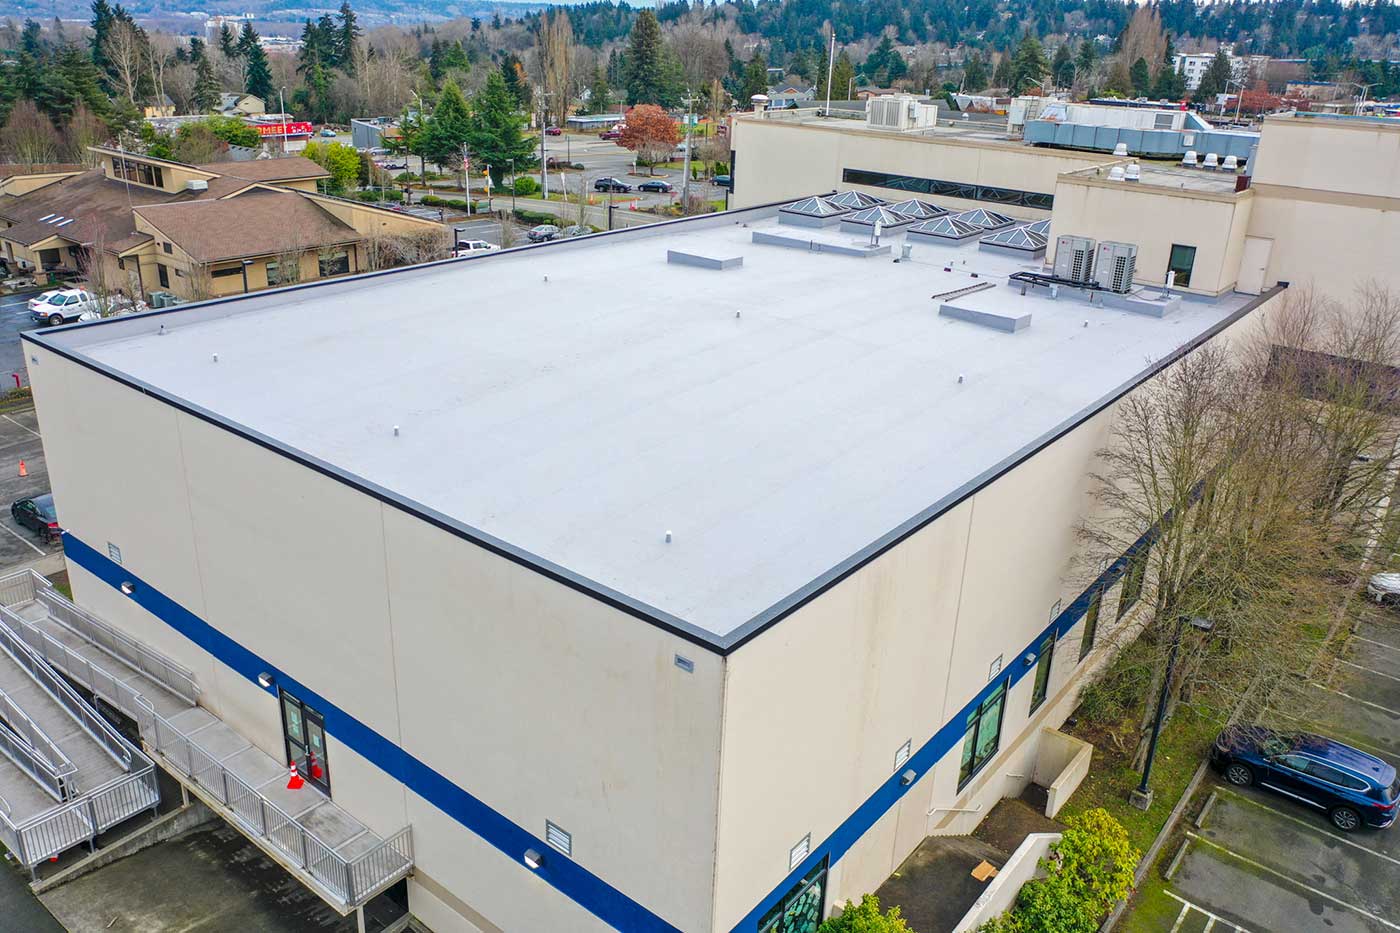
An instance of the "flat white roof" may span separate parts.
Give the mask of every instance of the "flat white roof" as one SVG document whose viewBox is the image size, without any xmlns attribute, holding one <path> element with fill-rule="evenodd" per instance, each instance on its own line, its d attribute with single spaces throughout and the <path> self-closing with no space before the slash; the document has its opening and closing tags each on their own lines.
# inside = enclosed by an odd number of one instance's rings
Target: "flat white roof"
<svg viewBox="0 0 1400 933">
<path fill-rule="evenodd" d="M 1142 378 L 1154 363 L 1240 311 L 1247 298 L 1187 302 L 1161 320 L 1021 288 L 1006 277 L 1040 262 L 979 251 L 975 240 L 956 246 L 915 245 L 911 261 L 893 262 L 903 236 L 892 236 L 893 256 L 862 258 L 752 243 L 755 229 L 848 244 L 869 236 L 780 225 L 769 208 L 686 221 L 30 335 L 32 339 L 297 451 L 519 554 L 521 559 L 721 648 L 730 645 L 911 525 L 923 521 Z M 995 285 L 957 303 L 999 314 L 1032 314 L 1031 326 L 1014 334 L 941 316 L 934 296 L 981 282 Z M 744 259 L 742 268 L 717 271 L 667 262 L 667 250 Z"/>
</svg>

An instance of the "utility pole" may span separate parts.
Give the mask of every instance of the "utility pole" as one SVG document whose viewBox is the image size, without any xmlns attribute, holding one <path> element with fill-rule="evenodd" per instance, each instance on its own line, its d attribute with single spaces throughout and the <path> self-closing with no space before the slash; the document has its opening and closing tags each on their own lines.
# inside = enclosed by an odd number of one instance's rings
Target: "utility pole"
<svg viewBox="0 0 1400 933">
<path fill-rule="evenodd" d="M 546 135 L 545 131 L 548 112 L 547 108 L 546 99 L 551 96 L 550 92 L 541 91 L 539 96 L 541 103 L 539 128 L 540 132 L 540 161 L 543 199 L 548 200 L 549 191 L 548 186 L 548 172 L 546 154 Z"/>
<path fill-rule="evenodd" d="M 685 142 L 685 151 L 683 163 L 683 178 L 681 203 L 682 215 L 686 213 L 689 203 L 688 198 L 691 175 L 691 158 L 692 138 L 691 129 L 693 122 L 693 104 L 698 98 L 690 96 L 691 91 L 687 88 L 687 96 L 683 101 L 687 106 Z"/>
<path fill-rule="evenodd" d="M 832 88 L 832 81 L 834 66 L 835 48 L 835 44 L 834 26 L 833 28 L 830 45 L 827 91 L 826 98 L 826 107 L 825 116 L 829 117 L 830 111 Z"/>
<path fill-rule="evenodd" d="M 285 87 L 279 88 L 279 106 L 281 113 L 282 122 L 281 149 L 283 155 L 286 155 L 286 139 L 288 128 L 288 123 L 284 97 Z"/>
</svg>

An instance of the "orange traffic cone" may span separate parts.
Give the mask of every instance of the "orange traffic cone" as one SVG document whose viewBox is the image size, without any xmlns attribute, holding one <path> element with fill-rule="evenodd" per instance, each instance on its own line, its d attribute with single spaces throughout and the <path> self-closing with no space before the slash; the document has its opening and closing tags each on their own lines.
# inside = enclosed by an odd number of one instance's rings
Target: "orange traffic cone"
<svg viewBox="0 0 1400 933">
<path fill-rule="evenodd" d="M 290 769 L 289 780 L 287 784 L 287 788 L 292 790 L 299 789 L 304 785 L 304 780 L 299 776 L 296 763 L 293 760 L 290 764 Z"/>
<path fill-rule="evenodd" d="M 322 778 L 324 773 L 316 758 L 314 752 L 309 753 L 309 773 L 311 778 L 318 780 Z"/>
<path fill-rule="evenodd" d="M 18 477 L 27 477 L 28 474 L 25 462 L 22 458 L 19 462 L 18 471 Z"/>
</svg>

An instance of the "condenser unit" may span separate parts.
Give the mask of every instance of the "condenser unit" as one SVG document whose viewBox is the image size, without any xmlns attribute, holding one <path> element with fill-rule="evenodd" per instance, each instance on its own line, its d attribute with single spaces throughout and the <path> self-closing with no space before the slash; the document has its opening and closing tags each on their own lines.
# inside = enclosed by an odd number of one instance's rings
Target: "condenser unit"
<svg viewBox="0 0 1400 933">
<path fill-rule="evenodd" d="M 1070 235 L 1058 236 L 1054 265 L 1054 275 L 1059 279 L 1086 284 L 1092 281 L 1094 264 L 1096 241 L 1092 238 Z"/>
<path fill-rule="evenodd" d="M 1094 280 L 1102 288 L 1118 294 L 1125 294 L 1132 290 L 1138 248 L 1135 244 L 1107 241 L 1098 244 L 1094 266 Z"/>
</svg>

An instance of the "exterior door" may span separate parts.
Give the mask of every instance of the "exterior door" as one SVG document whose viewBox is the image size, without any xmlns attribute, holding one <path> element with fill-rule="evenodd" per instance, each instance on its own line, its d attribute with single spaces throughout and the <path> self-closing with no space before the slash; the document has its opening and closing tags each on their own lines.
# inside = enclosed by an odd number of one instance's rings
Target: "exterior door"
<svg viewBox="0 0 1400 933">
<path fill-rule="evenodd" d="M 1257 295 L 1262 292 L 1273 245 L 1273 239 L 1246 236 L 1244 243 L 1236 287 L 1236 291 L 1246 294 Z"/>
<path fill-rule="evenodd" d="M 295 762 L 302 777 L 329 796 L 330 792 L 329 765 L 327 758 L 323 716 L 286 691 L 281 691 L 280 696 L 288 762 Z"/>
</svg>

